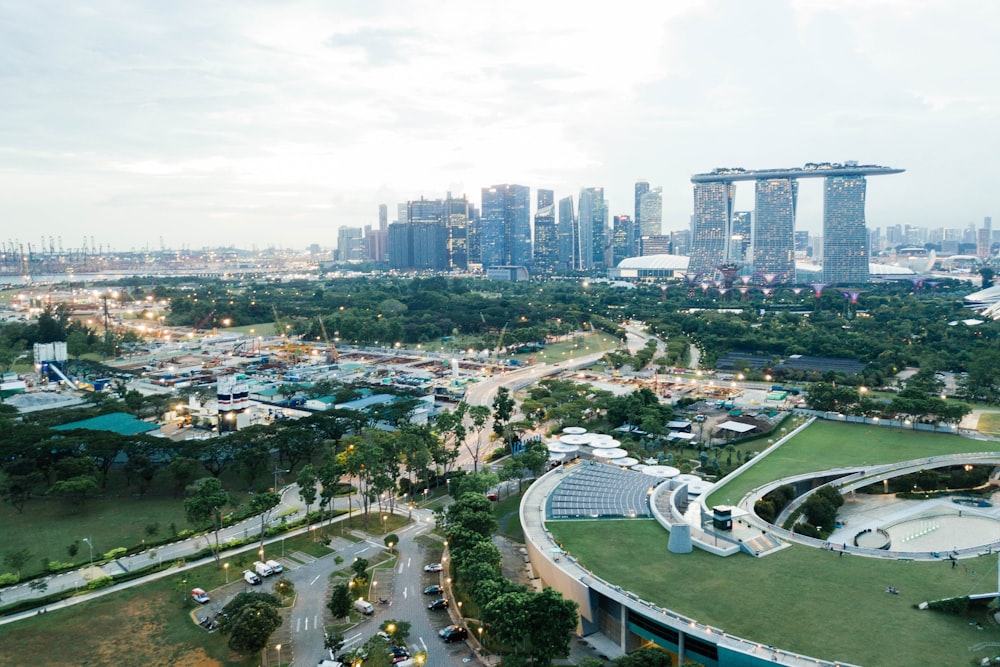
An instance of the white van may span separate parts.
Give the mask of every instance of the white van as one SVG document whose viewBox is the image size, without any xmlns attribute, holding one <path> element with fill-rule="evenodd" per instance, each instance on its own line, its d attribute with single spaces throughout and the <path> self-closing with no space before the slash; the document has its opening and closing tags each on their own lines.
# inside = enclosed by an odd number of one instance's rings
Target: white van
<svg viewBox="0 0 1000 667">
<path fill-rule="evenodd" d="M 270 576 L 274 574 L 274 570 L 267 564 L 263 562 L 258 561 L 253 564 L 254 570 L 260 577 L 266 577 Z"/>
<path fill-rule="evenodd" d="M 374 612 L 374 607 L 371 603 L 367 601 L 362 598 L 360 598 L 354 602 L 354 607 L 355 611 L 364 615 L 372 615 Z"/>
<path fill-rule="evenodd" d="M 273 574 L 281 574 L 283 571 L 283 567 L 278 561 L 274 560 L 267 560 L 265 564 L 272 569 Z"/>
</svg>

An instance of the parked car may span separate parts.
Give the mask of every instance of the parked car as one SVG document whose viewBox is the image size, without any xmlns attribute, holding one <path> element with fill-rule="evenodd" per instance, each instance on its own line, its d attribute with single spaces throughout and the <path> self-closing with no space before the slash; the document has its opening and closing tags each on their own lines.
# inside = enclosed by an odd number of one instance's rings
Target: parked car
<svg viewBox="0 0 1000 667">
<path fill-rule="evenodd" d="M 243 576 L 244 580 L 249 584 L 253 585 L 257 585 L 261 584 L 261 579 L 258 575 L 253 572 L 249 570 L 243 570 Z"/>
<path fill-rule="evenodd" d="M 428 605 L 428 609 L 433 610 L 437 610 L 446 609 L 449 605 L 448 599 L 441 598 L 433 601 Z"/>
<path fill-rule="evenodd" d="M 467 639 L 468 635 L 466 628 L 456 625 L 450 625 L 439 631 L 439 635 L 445 643 L 450 643 Z"/>
<path fill-rule="evenodd" d="M 256 561 L 253 565 L 254 570 L 257 575 L 261 577 L 268 577 L 274 575 L 274 570 L 267 564 L 260 561 Z"/>
<path fill-rule="evenodd" d="M 266 565 L 271 568 L 274 574 L 279 574 L 283 572 L 283 567 L 278 561 L 274 560 L 267 560 Z"/>
<path fill-rule="evenodd" d="M 203 589 L 199 588 L 192 588 L 191 593 L 192 599 L 196 602 L 200 604 L 205 604 L 210 602 L 210 597 Z"/>
<path fill-rule="evenodd" d="M 425 572 L 440 572 L 444 569 L 441 563 L 432 563 L 425 566 L 424 569 Z"/>
<path fill-rule="evenodd" d="M 443 587 L 439 585 L 432 585 L 427 587 L 423 591 L 423 595 L 440 595 L 443 591 Z"/>
</svg>

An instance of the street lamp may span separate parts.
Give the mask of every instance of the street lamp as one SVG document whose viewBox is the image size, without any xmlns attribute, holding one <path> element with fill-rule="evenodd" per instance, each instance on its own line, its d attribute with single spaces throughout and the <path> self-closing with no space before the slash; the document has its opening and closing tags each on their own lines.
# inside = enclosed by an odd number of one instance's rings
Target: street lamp
<svg viewBox="0 0 1000 667">
<path fill-rule="evenodd" d="M 223 564 L 224 571 L 225 571 L 226 582 L 228 585 L 229 581 L 228 572 L 229 567 L 229 563 L 228 562 Z"/>
<path fill-rule="evenodd" d="M 93 547 L 92 543 L 90 539 L 85 537 L 80 539 L 87 543 L 90 551 L 90 569 L 94 568 L 93 567 Z"/>
<path fill-rule="evenodd" d="M 281 651 L 282 645 L 277 643 L 276 648 L 278 656 L 278 667 L 280 667 L 281 663 Z"/>
</svg>

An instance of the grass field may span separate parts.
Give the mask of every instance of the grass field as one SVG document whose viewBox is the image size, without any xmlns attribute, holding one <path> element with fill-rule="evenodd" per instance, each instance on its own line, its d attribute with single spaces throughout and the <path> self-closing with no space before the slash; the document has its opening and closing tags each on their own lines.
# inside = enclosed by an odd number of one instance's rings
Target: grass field
<svg viewBox="0 0 1000 667">
<path fill-rule="evenodd" d="M 1000 631 L 983 610 L 966 617 L 913 609 L 919 602 L 996 590 L 997 556 L 987 556 L 965 561 L 954 570 L 948 562 L 902 562 L 849 556 L 796 545 L 758 560 L 742 554 L 722 559 L 699 550 L 683 556 L 666 552 L 667 533 L 654 521 L 602 521 L 598 522 L 547 522 L 547 527 L 571 554 L 596 574 L 652 602 L 748 639 L 825 659 L 880 666 L 929 664 L 970 665 L 977 654 L 968 650 L 971 645 L 1000 640 Z M 769 481 L 798 473 L 850 465 L 886 463 L 949 453 L 996 450 L 996 444 L 940 434 L 819 421 L 708 498 L 708 505 L 738 501 L 747 491 Z M 900 596 L 884 593 L 888 585 L 899 589 Z M 637 554 L 652 552 L 657 556 L 638 559 Z M 979 620 L 986 630 L 968 625 Z"/>
<path fill-rule="evenodd" d="M 191 527 L 183 518 L 182 499 L 165 498 L 127 499 L 112 498 L 91 500 L 81 507 L 72 507 L 62 501 L 44 498 L 34 499 L 27 503 L 23 513 L 19 513 L 9 504 L 0 505 L 0 517 L 8 537 L 5 541 L 4 549 L 27 548 L 33 557 L 21 571 L 22 579 L 43 572 L 42 558 L 85 565 L 89 558 L 89 548 L 80 538 L 89 538 L 94 546 L 95 559 L 99 559 L 102 554 L 115 548 L 135 545 L 150 537 L 146 532 L 146 526 L 158 525 L 157 538 L 171 535 L 170 523 L 174 523 L 178 531 Z M 75 557 L 71 557 L 66 549 L 76 541 L 78 550 Z"/>
<path fill-rule="evenodd" d="M 578 356 L 583 356 L 599 351 L 607 351 L 617 349 L 621 346 L 620 341 L 615 337 L 603 332 L 597 332 L 590 334 L 578 336 L 572 341 L 549 344 L 534 354 L 516 354 L 510 356 L 523 362 L 533 356 L 538 363 L 555 363 L 568 360 Z"/>
<path fill-rule="evenodd" d="M 966 452 L 996 451 L 998 444 L 950 435 L 899 429 L 824 421 L 820 420 L 746 471 L 737 478 L 713 493 L 708 500 L 708 505 L 737 503 L 747 492 L 767 482 L 796 474 L 845 466 L 882 464 L 936 455 Z"/>
<path fill-rule="evenodd" d="M 185 572 L 181 572 L 139 587 L 111 594 L 100 599 L 40 615 L 24 621 L 0 627 L 0 667 L 49 664 L 78 664 L 96 667 L 124 665 L 202 667 L 243 667 L 259 664 L 258 656 L 243 657 L 230 651 L 226 645 L 227 638 L 217 633 L 208 633 L 190 620 L 190 611 L 201 608 L 191 600 L 189 590 L 195 586 L 203 588 L 219 599 L 223 594 L 217 590 L 226 585 L 225 571 L 209 564 Z M 301 551 L 318 558 L 330 554 L 331 550 L 308 534 L 286 539 L 283 547 L 286 554 Z M 231 562 L 229 577 L 230 593 L 243 587 L 239 579 L 239 570 L 257 557 L 252 550 L 224 561 Z M 276 557 L 281 547 L 274 543 L 268 547 L 268 557 Z"/>
<path fill-rule="evenodd" d="M 991 435 L 995 436 L 1000 435 L 1000 413 L 984 413 L 979 416 L 977 428 L 980 432 L 986 435 Z"/>
<path fill-rule="evenodd" d="M 796 546 L 758 560 L 742 554 L 723 559 L 699 550 L 682 555 L 666 552 L 667 532 L 654 521 L 618 521 L 548 522 L 547 527 L 569 552 L 598 575 L 654 603 L 744 638 L 829 660 L 843 660 L 865 666 L 970 665 L 975 654 L 968 651 L 969 645 L 999 639 L 997 627 L 982 614 L 977 618 L 986 628 L 985 632 L 969 626 L 970 618 L 913 609 L 913 605 L 928 600 L 996 589 L 996 555 L 971 561 L 969 567 L 952 569 L 947 562 L 921 563 L 869 559 Z M 899 596 L 885 593 L 887 585 L 899 589 Z"/>
</svg>

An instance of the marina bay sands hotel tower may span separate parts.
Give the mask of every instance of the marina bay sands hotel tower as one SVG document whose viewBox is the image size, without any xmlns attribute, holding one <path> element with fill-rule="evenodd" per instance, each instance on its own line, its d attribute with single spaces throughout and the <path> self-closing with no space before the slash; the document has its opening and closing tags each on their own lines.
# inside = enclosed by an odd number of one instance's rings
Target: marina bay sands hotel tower
<svg viewBox="0 0 1000 667">
<path fill-rule="evenodd" d="M 767 284 L 795 283 L 794 230 L 799 178 L 824 178 L 823 220 L 823 281 L 832 284 L 856 284 L 869 280 L 869 239 L 864 214 L 867 176 L 901 173 L 905 170 L 849 162 L 842 163 L 810 163 L 801 168 L 760 170 L 720 168 L 706 174 L 694 174 L 694 208 L 689 273 L 704 279 L 713 279 L 724 265 L 740 264 L 744 258 L 736 256 L 738 244 L 732 243 L 733 204 L 736 181 L 755 181 L 755 210 L 751 246 L 753 275 Z"/>
</svg>

